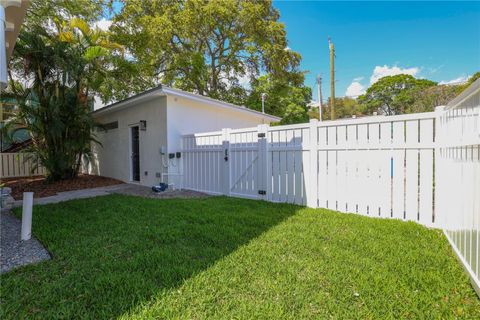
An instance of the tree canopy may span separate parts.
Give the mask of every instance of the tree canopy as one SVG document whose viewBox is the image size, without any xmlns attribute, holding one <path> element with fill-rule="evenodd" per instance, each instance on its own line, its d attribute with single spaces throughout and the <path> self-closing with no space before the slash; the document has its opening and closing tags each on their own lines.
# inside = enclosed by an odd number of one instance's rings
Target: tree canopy
<svg viewBox="0 0 480 320">
<path fill-rule="evenodd" d="M 252 81 L 252 88 L 246 103 L 251 108 L 260 111 L 262 107 L 262 94 L 266 94 L 265 101 L 265 112 L 270 114 L 279 115 L 282 119 L 281 124 L 287 124 L 305 122 L 309 119 L 307 112 L 307 104 L 311 98 L 311 88 L 303 86 L 303 80 L 297 82 L 275 79 L 272 75 L 268 74 L 260 77 Z"/>
<path fill-rule="evenodd" d="M 30 0 L 24 24 L 22 25 L 22 29 L 31 29 L 37 27 L 41 27 L 50 29 L 54 27 L 53 22 L 61 20 L 67 21 L 73 18 L 79 18 L 89 24 L 92 24 L 100 18 L 105 11 L 112 7 L 112 0 L 38 0 Z"/>
<path fill-rule="evenodd" d="M 115 16 L 113 24 L 110 29 L 116 42 L 123 44 L 131 55 L 131 61 L 135 61 L 135 67 L 144 82 L 111 87 L 118 96 L 124 98 L 133 90 L 141 91 L 146 87 L 159 83 L 234 103 L 241 104 L 245 102 L 248 94 L 248 87 L 262 74 L 268 73 L 270 78 L 288 82 L 292 79 L 304 78 L 298 69 L 301 56 L 287 47 L 286 31 L 284 25 L 278 21 L 280 12 L 272 7 L 271 1 L 203 0 L 168 1 L 156 0 L 126 0 L 120 14 Z"/>
<path fill-rule="evenodd" d="M 424 79 L 417 79 L 410 75 L 402 74 L 383 77 L 367 89 L 366 93 L 358 98 L 359 102 L 365 107 L 367 113 L 377 112 L 378 111 L 384 114 L 389 115 L 408 113 L 411 106 L 415 100 L 415 94 L 424 89 L 435 86 L 437 84 L 432 81 Z"/>
<path fill-rule="evenodd" d="M 336 111 L 335 113 L 337 118 L 348 118 L 354 116 L 360 116 L 365 114 L 365 110 L 364 106 L 360 105 L 356 99 L 348 97 L 335 97 L 335 107 Z M 322 111 L 322 120 L 331 120 L 331 114 L 329 111 L 330 102 L 330 98 L 328 98 L 326 103 L 323 104 Z M 312 109 L 309 113 L 310 118 L 319 119 L 318 107 Z"/>
</svg>

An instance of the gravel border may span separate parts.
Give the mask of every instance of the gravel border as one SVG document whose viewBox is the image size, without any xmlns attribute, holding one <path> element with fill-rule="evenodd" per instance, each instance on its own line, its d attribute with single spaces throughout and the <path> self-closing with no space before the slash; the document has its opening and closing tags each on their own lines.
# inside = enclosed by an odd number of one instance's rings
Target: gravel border
<svg viewBox="0 0 480 320">
<path fill-rule="evenodd" d="M 38 240 L 33 237 L 27 241 L 20 241 L 21 227 L 21 221 L 8 212 L 2 211 L 0 215 L 0 230 L 1 234 L 0 239 L 0 273 L 4 273 L 24 265 L 31 264 L 50 259 L 51 257 L 49 253 Z"/>
</svg>

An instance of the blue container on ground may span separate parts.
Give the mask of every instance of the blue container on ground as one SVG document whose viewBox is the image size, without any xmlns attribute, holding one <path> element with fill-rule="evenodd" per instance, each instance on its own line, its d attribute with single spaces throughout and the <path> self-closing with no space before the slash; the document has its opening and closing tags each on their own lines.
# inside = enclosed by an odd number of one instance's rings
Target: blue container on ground
<svg viewBox="0 0 480 320">
<path fill-rule="evenodd" d="M 152 191 L 157 193 L 160 192 L 164 192 L 168 187 L 169 186 L 165 183 L 159 183 L 159 185 L 156 185 L 152 186 Z"/>
</svg>

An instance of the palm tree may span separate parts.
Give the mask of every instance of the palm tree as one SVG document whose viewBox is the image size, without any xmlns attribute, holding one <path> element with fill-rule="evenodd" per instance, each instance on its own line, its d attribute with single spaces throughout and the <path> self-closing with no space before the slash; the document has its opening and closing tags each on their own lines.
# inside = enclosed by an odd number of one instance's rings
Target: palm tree
<svg viewBox="0 0 480 320">
<path fill-rule="evenodd" d="M 75 18 L 69 21 L 57 22 L 53 31 L 37 27 L 22 32 L 16 45 L 13 60 L 13 69 L 30 84 L 24 89 L 19 90 L 16 86 L 11 86 L 19 103 L 19 110 L 12 122 L 27 129 L 33 142 L 27 151 L 32 152 L 48 172 L 47 180 L 51 181 L 72 178 L 77 175 L 83 158 L 89 159 L 91 143 L 96 142 L 93 131 L 95 124 L 90 112 L 93 101 L 93 95 L 105 79 L 113 54 L 122 52 L 122 47 L 109 41 L 107 34 L 97 29 L 91 29 L 85 21 Z M 11 84 L 13 79 L 10 74 Z"/>
</svg>

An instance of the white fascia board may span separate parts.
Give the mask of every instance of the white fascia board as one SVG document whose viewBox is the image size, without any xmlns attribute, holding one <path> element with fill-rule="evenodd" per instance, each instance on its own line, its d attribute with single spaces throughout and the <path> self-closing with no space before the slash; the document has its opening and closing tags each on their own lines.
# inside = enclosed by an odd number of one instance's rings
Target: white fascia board
<svg viewBox="0 0 480 320">
<path fill-rule="evenodd" d="M 212 105 L 246 113 L 261 118 L 267 119 L 271 121 L 280 121 L 281 118 L 271 115 L 262 113 L 258 111 L 247 108 L 243 106 L 240 106 L 214 99 L 176 89 L 163 86 L 159 86 L 137 95 L 115 103 L 96 110 L 92 114 L 96 116 L 115 111 L 147 101 L 163 96 L 169 95 L 210 104 Z"/>
<path fill-rule="evenodd" d="M 131 106 L 136 105 L 142 102 L 149 101 L 159 97 L 165 96 L 165 92 L 164 94 L 161 87 L 157 87 L 145 92 L 115 103 L 106 106 L 96 110 L 91 113 L 95 116 L 97 116 L 109 113 L 114 111 L 118 111 Z"/>
</svg>

